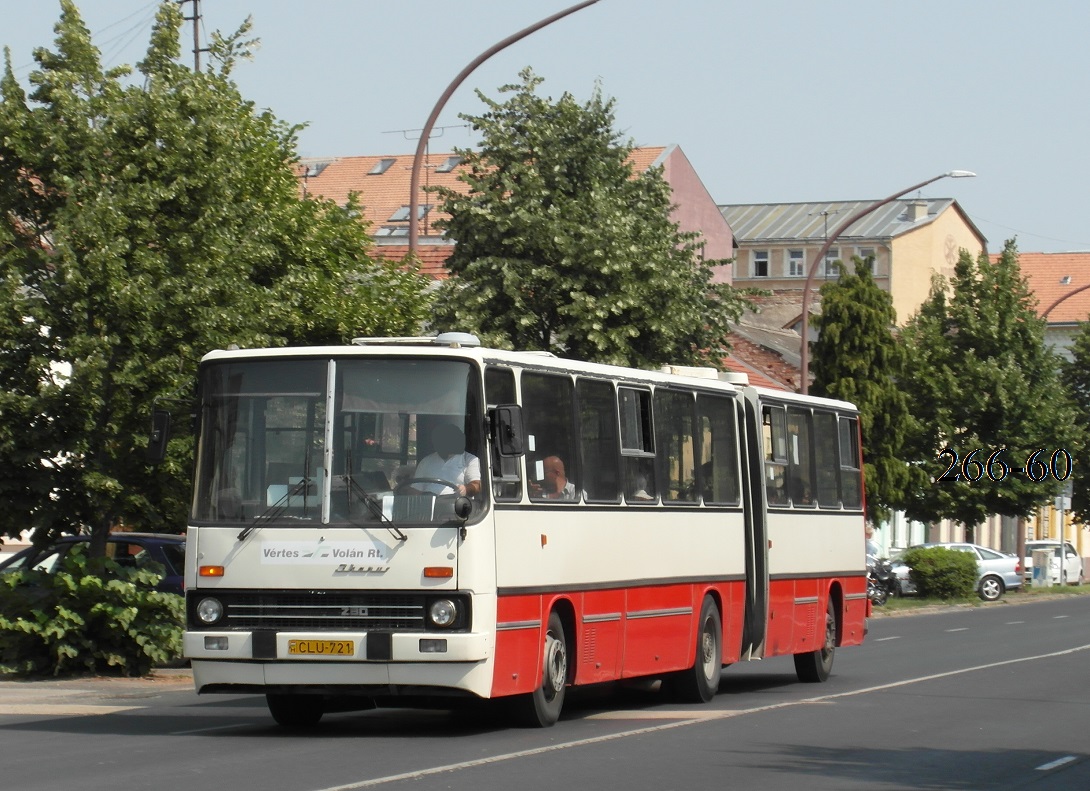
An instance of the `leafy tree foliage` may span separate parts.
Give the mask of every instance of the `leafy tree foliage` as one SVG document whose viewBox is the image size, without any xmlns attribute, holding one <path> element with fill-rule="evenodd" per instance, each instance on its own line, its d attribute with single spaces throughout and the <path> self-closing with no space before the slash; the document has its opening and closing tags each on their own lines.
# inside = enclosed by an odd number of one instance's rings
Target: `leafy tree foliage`
<svg viewBox="0 0 1090 791">
<path fill-rule="evenodd" d="M 1072 447 L 1074 414 L 1059 382 L 1057 356 L 1044 345 L 1044 321 L 1036 316 L 1034 299 L 1021 275 L 1016 244 L 1009 240 L 994 266 L 984 252 L 976 260 L 964 249 L 956 266 L 949 295 L 943 278 L 936 278 L 929 298 L 901 333 L 907 344 L 908 360 L 905 388 L 914 421 L 909 441 L 910 455 L 934 483 L 910 492 L 905 509 L 909 518 L 924 521 L 950 518 L 971 528 L 991 514 L 1025 517 L 1055 493 L 1058 484 L 1050 474 L 1018 472 L 1037 449 L 1045 449 L 1045 460 L 1057 449 Z M 953 458 L 941 452 L 947 447 L 958 455 L 957 480 L 939 480 Z"/>
<path fill-rule="evenodd" d="M 812 344 L 812 393 L 855 403 L 860 410 L 868 517 L 877 523 L 887 519 L 891 508 L 896 508 L 913 482 L 915 469 L 902 458 L 908 415 L 908 404 L 899 382 L 904 362 L 903 348 L 893 336 L 896 317 L 890 294 L 877 287 L 871 273 L 871 262 L 854 258 L 854 273 L 848 273 L 842 263 L 839 278 L 825 283 L 821 288 L 822 312 L 814 321 L 820 332 L 818 340 Z"/>
<path fill-rule="evenodd" d="M 480 152 L 459 150 L 469 167 L 462 178 L 471 187 L 468 195 L 439 188 L 449 220 L 442 224 L 458 245 L 447 264 L 453 274 L 438 294 L 437 318 L 447 326 L 476 332 L 491 343 L 507 348 L 548 350 L 565 357 L 637 366 L 721 359 L 727 348 L 728 324 L 738 318 L 745 303 L 731 287 L 711 283 L 714 262 L 701 260 L 696 235 L 683 233 L 670 221 L 671 191 L 658 168 L 634 177 L 627 158 L 632 149 L 614 130 L 614 102 L 604 100 L 598 91 L 582 106 L 567 92 L 557 102 L 535 93 L 542 80 L 527 69 L 521 73 L 521 82 L 499 88 L 508 97 L 501 103 L 477 93 L 488 108 L 482 116 L 463 115 L 483 136 Z"/>
<path fill-rule="evenodd" d="M 122 522 L 151 529 L 183 527 L 192 451 L 190 436 L 172 440 L 166 465 L 152 469 L 144 460 L 152 405 L 159 399 L 185 416 L 199 356 L 214 347 L 343 342 L 355 334 L 403 334 L 414 331 L 428 310 L 419 276 L 369 259 L 366 230 L 347 208 L 300 197 L 293 171 L 296 131 L 241 98 L 230 76 L 236 58 L 245 54 L 248 23 L 232 36 L 213 39 L 214 70 L 197 74 L 178 64 L 181 12 L 175 2 L 163 2 L 136 80 L 126 67 L 106 71 L 73 2 L 62 0 L 54 51 L 38 48 L 29 97 L 12 74 L 10 52 L 0 88 L 0 446 L 0 533 L 11 535 L 35 525 L 57 533 L 93 524 L 100 547 L 108 527 Z"/>
</svg>

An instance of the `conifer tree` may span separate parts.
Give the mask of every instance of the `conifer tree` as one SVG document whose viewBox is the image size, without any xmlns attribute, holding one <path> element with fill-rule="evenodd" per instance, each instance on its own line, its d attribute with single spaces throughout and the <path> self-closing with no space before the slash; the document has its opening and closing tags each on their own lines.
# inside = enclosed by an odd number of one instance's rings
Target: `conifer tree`
<svg viewBox="0 0 1090 791">
<path fill-rule="evenodd" d="M 871 272 L 872 260 L 854 258 L 854 273 L 849 274 L 839 261 L 840 276 L 821 287 L 822 312 L 814 321 L 820 333 L 817 341 L 812 343 L 813 394 L 841 399 L 857 404 L 860 414 L 868 518 L 877 523 L 888 519 L 890 509 L 898 506 L 916 476 L 902 456 L 908 413 L 907 401 L 899 383 L 904 361 L 903 349 L 893 335 L 896 319 L 891 296 L 876 285 Z"/>
</svg>

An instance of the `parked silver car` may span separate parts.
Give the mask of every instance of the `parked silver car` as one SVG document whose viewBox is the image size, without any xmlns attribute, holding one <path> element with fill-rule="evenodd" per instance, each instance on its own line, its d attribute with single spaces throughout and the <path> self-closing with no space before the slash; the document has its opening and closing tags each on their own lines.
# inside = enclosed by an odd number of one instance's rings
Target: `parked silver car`
<svg viewBox="0 0 1090 791">
<path fill-rule="evenodd" d="M 1083 560 L 1073 545 L 1069 542 L 1064 541 L 1065 553 L 1061 578 L 1060 566 L 1058 556 L 1059 540 L 1031 540 L 1026 542 L 1023 563 L 1023 575 L 1027 584 L 1032 581 L 1033 571 L 1033 554 L 1035 550 L 1047 550 L 1051 552 L 1050 563 L 1050 583 L 1079 585 L 1083 584 L 1085 577 Z"/>
<path fill-rule="evenodd" d="M 971 553 L 976 557 L 978 568 L 977 593 L 984 601 L 994 601 L 1000 598 L 1006 590 L 1017 589 L 1023 584 L 1021 562 L 1017 556 L 1008 555 L 986 547 L 968 543 L 925 543 L 917 546 L 926 547 L 939 547 Z M 917 592 L 909 574 L 909 567 L 902 562 L 896 562 L 894 568 L 901 594 L 909 594 Z"/>
</svg>

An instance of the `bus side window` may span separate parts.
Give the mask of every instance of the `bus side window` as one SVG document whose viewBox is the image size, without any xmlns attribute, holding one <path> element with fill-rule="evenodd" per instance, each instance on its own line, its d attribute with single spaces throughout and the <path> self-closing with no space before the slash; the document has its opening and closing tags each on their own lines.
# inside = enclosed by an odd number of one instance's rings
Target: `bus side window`
<svg viewBox="0 0 1090 791">
<path fill-rule="evenodd" d="M 839 471 L 837 420 L 836 415 L 830 412 L 814 411 L 814 426 L 816 473 L 816 494 L 819 508 L 840 508 L 839 481 Z"/>
<path fill-rule="evenodd" d="M 624 468 L 626 500 L 630 503 L 647 504 L 657 502 L 655 471 L 655 451 L 651 415 L 651 392 L 622 387 L 618 391 L 620 409 L 621 449 Z"/>
<path fill-rule="evenodd" d="M 518 458 L 500 456 L 496 447 L 491 448 L 491 474 L 493 491 L 496 501 L 517 501 L 521 499 L 521 486 L 520 463 Z M 489 406 L 517 403 L 516 399 L 514 373 L 508 369 L 489 367 L 485 373 L 485 381 L 486 401 Z"/>
<path fill-rule="evenodd" d="M 700 394 L 697 400 L 700 429 L 700 484 L 704 502 L 708 504 L 737 504 L 739 499 L 738 468 L 738 451 L 734 400 L 725 397 Z"/>
<path fill-rule="evenodd" d="M 523 411 L 527 435 L 527 479 L 530 499 L 539 502 L 574 502 L 579 500 L 582 488 L 575 434 L 574 387 L 571 377 L 524 372 L 522 376 Z M 554 474 L 558 459 L 565 476 L 562 481 Z"/>
<path fill-rule="evenodd" d="M 579 406 L 579 436 L 582 453 L 583 487 L 587 501 L 614 503 L 619 502 L 621 489 L 617 408 L 616 396 L 611 382 L 579 378 L 576 388 Z"/>
<path fill-rule="evenodd" d="M 789 470 L 788 475 L 788 494 L 793 506 L 814 507 L 812 436 L 809 409 L 790 408 L 787 416 Z"/>
<path fill-rule="evenodd" d="M 765 405 L 762 411 L 762 431 L 764 458 L 766 497 L 769 505 L 785 505 L 789 502 L 786 488 L 787 444 L 784 408 Z"/>
<path fill-rule="evenodd" d="M 696 503 L 699 499 L 696 468 L 696 437 L 694 413 L 695 400 L 692 393 L 657 389 L 654 396 L 656 436 L 660 466 L 661 489 L 665 502 Z"/>
<path fill-rule="evenodd" d="M 848 417 L 840 417 L 839 421 L 840 435 L 840 466 L 843 504 L 845 508 L 859 508 L 862 504 L 862 490 L 861 467 L 859 453 L 859 443 L 858 422 L 856 418 Z"/>
</svg>

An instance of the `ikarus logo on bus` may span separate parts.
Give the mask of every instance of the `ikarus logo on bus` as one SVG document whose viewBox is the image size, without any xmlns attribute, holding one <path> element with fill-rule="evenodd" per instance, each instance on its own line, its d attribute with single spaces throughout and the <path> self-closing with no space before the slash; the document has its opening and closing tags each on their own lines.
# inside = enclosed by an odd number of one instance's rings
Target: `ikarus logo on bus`
<svg viewBox="0 0 1090 791">
<path fill-rule="evenodd" d="M 327 566 L 340 573 L 382 573 L 389 569 L 388 547 L 381 543 L 368 540 L 351 540 L 329 541 L 322 538 L 315 541 L 270 540 L 261 541 L 260 558 L 263 565 Z"/>
</svg>

